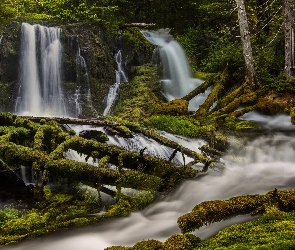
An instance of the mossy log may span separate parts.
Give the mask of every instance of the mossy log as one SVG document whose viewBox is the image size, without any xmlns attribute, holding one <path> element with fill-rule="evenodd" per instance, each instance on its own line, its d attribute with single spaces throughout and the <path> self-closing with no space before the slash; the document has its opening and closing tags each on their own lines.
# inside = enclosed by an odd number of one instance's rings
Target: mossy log
<svg viewBox="0 0 295 250">
<path fill-rule="evenodd" d="M 10 166 L 17 166 L 22 165 L 31 167 L 36 171 L 44 171 L 43 176 L 43 183 L 48 180 L 48 173 L 57 176 L 71 180 L 92 183 L 116 185 L 120 187 L 128 187 L 143 190 L 163 190 L 168 189 L 176 185 L 179 180 L 194 176 L 197 172 L 191 168 L 180 166 L 172 163 L 167 160 L 145 155 L 141 152 L 132 152 L 118 146 L 108 144 L 92 140 L 85 139 L 75 135 L 74 131 L 63 131 L 55 120 L 51 120 L 39 119 L 40 123 L 36 123 L 30 120 L 12 115 L 2 113 L 0 116 L 4 117 L 7 124 L 12 126 L 1 127 L 0 132 L 0 158 Z M 64 159 L 64 153 L 71 149 L 85 155 L 86 160 L 91 157 L 98 162 L 99 168 L 84 162 L 79 162 L 72 160 Z M 112 164 L 117 166 L 117 170 L 106 169 L 104 164 Z"/>
<path fill-rule="evenodd" d="M 211 159 L 199 153 L 189 149 L 179 144 L 178 143 L 168 139 L 168 138 L 162 136 L 154 130 L 144 129 L 140 128 L 142 129 L 138 129 L 138 132 L 140 132 L 147 136 L 148 137 L 152 138 L 157 141 L 164 145 L 172 148 L 176 150 L 177 149 L 184 154 L 194 159 L 196 164 L 197 163 L 199 162 L 205 164 L 209 162 L 210 162 Z"/>
<path fill-rule="evenodd" d="M 105 126 L 110 126 L 108 127 L 116 126 L 120 126 L 120 124 L 115 122 L 98 118 L 99 119 L 82 119 L 78 118 L 58 117 L 44 117 L 24 116 L 19 116 L 19 117 L 35 122 L 39 123 L 40 121 L 44 120 L 48 122 L 49 121 L 54 121 L 60 124 L 69 124 L 86 125 Z"/>
<path fill-rule="evenodd" d="M 252 111 L 256 110 L 256 105 L 252 105 L 254 106 L 250 106 L 239 110 L 234 111 L 228 115 L 226 116 L 233 116 L 238 117 L 242 116 L 247 113 Z"/>
<path fill-rule="evenodd" d="M 240 96 L 236 98 L 226 106 L 216 111 L 209 115 L 211 115 L 217 117 L 222 115 L 229 114 L 235 111 L 242 105 L 247 105 L 251 104 L 252 106 L 256 102 L 258 97 L 256 93 L 255 92 L 251 92 Z M 236 113 L 237 116 L 239 113 Z M 243 114 L 241 111 L 240 113 Z M 246 110 L 245 110 L 243 111 L 248 111 Z"/>
<path fill-rule="evenodd" d="M 277 206 L 280 210 L 285 211 L 290 211 L 295 209 L 295 189 L 283 191 L 279 191 L 277 189 L 269 192 L 264 195 L 252 195 L 233 197 L 228 200 L 224 200 L 206 201 L 199 204 L 194 207 L 192 211 L 178 218 L 178 224 L 181 231 L 183 233 L 191 232 L 203 226 L 211 223 L 216 222 L 235 216 L 243 214 L 251 214 L 253 215 L 259 213 L 264 212 L 267 206 L 273 205 Z"/>
<path fill-rule="evenodd" d="M 122 187 L 131 188 L 141 190 L 159 190 L 162 185 L 163 181 L 161 178 L 143 173 L 133 170 L 125 170 L 121 171 L 104 168 L 99 168 L 87 163 L 83 162 L 78 162 L 73 160 L 65 159 L 50 161 L 44 166 L 49 172 L 49 173 L 56 176 L 69 179 L 75 181 L 86 183 L 91 186 L 95 187 L 101 184 L 116 186 L 119 182 Z"/>
<path fill-rule="evenodd" d="M 240 96 L 244 93 L 244 89 L 247 87 L 248 83 L 246 81 L 244 84 L 226 94 L 222 98 L 222 100 L 217 103 L 216 107 L 212 109 L 213 112 L 220 109 L 225 107 L 230 104 L 230 103 L 234 101 L 234 99 L 235 99 Z"/>
<path fill-rule="evenodd" d="M 87 125 L 108 126 L 120 128 L 123 125 L 119 122 L 116 122 L 107 120 L 85 119 L 81 119 L 63 118 L 57 117 L 57 119 L 54 117 L 31 117 L 23 116 L 22 118 L 26 119 L 30 121 L 34 121 L 39 122 L 43 120 L 50 121 L 55 121 L 61 124 L 74 124 Z M 131 123 L 125 124 L 126 123 L 122 124 L 134 132 L 144 133 L 143 134 L 149 137 L 154 139 L 159 142 L 174 149 L 178 148 L 181 146 L 179 144 L 159 135 L 157 132 L 145 129 L 135 125 Z M 205 163 L 210 160 L 198 153 L 184 147 L 181 147 L 183 153 L 193 158 L 198 158 L 200 162 Z M 11 121 L 10 124 L 13 124 L 13 121 Z"/>
<path fill-rule="evenodd" d="M 214 84 L 213 77 L 210 77 L 209 79 L 204 82 L 195 89 L 189 93 L 185 96 L 180 99 L 182 99 L 188 101 L 189 101 L 198 95 L 205 92 L 208 88 Z"/>
<path fill-rule="evenodd" d="M 203 104 L 200 105 L 198 110 L 195 112 L 194 117 L 203 116 L 207 114 L 214 103 L 216 101 L 217 101 L 223 92 L 226 85 L 226 83 L 228 79 L 228 75 L 226 71 L 225 71 L 221 74 L 219 74 L 215 76 L 212 80 L 214 84 L 213 90 L 211 92 Z"/>
</svg>

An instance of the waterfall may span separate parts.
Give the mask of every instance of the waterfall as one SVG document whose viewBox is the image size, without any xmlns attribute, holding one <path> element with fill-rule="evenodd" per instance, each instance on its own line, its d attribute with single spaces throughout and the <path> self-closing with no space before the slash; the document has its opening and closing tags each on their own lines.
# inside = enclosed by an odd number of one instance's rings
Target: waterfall
<svg viewBox="0 0 295 250">
<path fill-rule="evenodd" d="M 3 35 L 1 35 L 0 38 L 0 44 L 1 44 L 3 37 Z"/>
<path fill-rule="evenodd" d="M 116 53 L 115 58 L 117 65 L 116 76 L 116 80 L 114 84 L 110 86 L 109 91 L 107 97 L 107 105 L 103 113 L 103 116 L 109 115 L 111 110 L 111 107 L 112 109 L 114 105 L 116 100 L 119 93 L 119 86 L 121 82 L 121 81 L 126 82 L 128 82 L 128 78 L 127 78 L 122 66 L 122 55 L 121 50 L 120 50 Z"/>
<path fill-rule="evenodd" d="M 163 78 L 161 82 L 163 89 L 163 93 L 168 101 L 175 99 L 182 98 L 201 84 L 204 81 L 194 77 L 190 66 L 183 48 L 178 42 L 174 40 L 173 36 L 169 34 L 170 30 L 166 29 L 161 29 L 157 31 L 149 31 L 145 30 L 141 31 L 145 38 L 151 43 L 159 47 L 159 51 L 162 65 L 163 69 Z M 205 94 L 199 96 L 190 101 L 189 108 L 191 110 L 196 110 L 201 103 L 205 100 L 209 93 L 209 91 L 206 91 Z"/>
<path fill-rule="evenodd" d="M 89 46 L 84 50 L 81 49 L 78 41 L 77 40 L 78 46 L 78 47 L 76 55 L 76 82 L 75 93 L 71 93 L 69 99 L 69 105 L 71 108 L 71 115 L 75 117 L 84 116 L 90 116 L 96 114 L 96 112 L 93 107 L 92 104 L 91 95 L 91 91 L 89 77 L 86 60 L 83 55 L 83 52 L 87 51 L 90 47 Z M 91 112 L 91 114 L 88 113 Z"/>
<path fill-rule="evenodd" d="M 61 61 L 62 49 L 60 41 L 60 35 L 61 29 L 53 27 L 48 28 L 40 25 L 31 25 L 24 22 L 21 27 L 21 44 L 19 92 L 15 107 L 15 112 L 20 115 L 51 116 L 66 116 L 67 114 L 65 103 L 63 98 L 63 94 L 61 86 L 61 71 L 62 65 Z"/>
</svg>

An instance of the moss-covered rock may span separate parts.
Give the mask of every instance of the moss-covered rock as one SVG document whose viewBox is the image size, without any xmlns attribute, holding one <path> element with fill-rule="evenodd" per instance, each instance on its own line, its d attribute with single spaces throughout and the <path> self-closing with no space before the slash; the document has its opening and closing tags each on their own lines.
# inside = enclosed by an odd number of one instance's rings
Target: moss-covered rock
<svg viewBox="0 0 295 250">
<path fill-rule="evenodd" d="M 191 250 L 195 248 L 201 240 L 201 239 L 194 235 L 190 234 L 182 234 L 184 235 L 178 234 L 174 234 L 167 239 L 163 245 L 164 245 L 163 250 Z"/>
<path fill-rule="evenodd" d="M 280 113 L 284 113 L 289 112 L 294 102 L 292 96 L 288 95 L 281 95 L 274 93 L 276 92 L 271 92 L 266 95 L 258 99 L 256 107 L 259 110 L 264 113 L 272 115 Z"/>
<path fill-rule="evenodd" d="M 128 121 L 137 122 L 141 122 L 144 118 L 148 117 L 155 112 L 156 105 L 162 102 L 158 97 L 157 92 L 158 85 L 156 81 L 157 77 L 155 74 L 154 65 L 143 65 L 145 66 L 136 67 L 134 68 L 135 76 L 133 80 L 129 82 L 121 83 L 120 86 L 120 95 L 118 103 L 114 111 L 114 115 L 119 117 Z"/>
</svg>

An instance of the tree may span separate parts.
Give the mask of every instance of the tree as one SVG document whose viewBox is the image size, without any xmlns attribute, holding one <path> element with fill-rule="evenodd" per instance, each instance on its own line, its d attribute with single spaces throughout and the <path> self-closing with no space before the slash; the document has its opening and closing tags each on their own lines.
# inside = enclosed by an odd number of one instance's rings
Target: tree
<svg viewBox="0 0 295 250">
<path fill-rule="evenodd" d="M 247 18 L 246 14 L 246 10 L 244 0 L 236 0 L 238 12 L 238 18 L 240 29 L 241 38 L 243 50 L 243 53 L 246 66 L 246 74 L 253 86 L 257 88 L 258 84 L 256 81 L 256 75 L 253 60 L 251 43 L 249 30 Z"/>
<path fill-rule="evenodd" d="M 285 65 L 284 69 L 287 79 L 290 79 L 291 76 L 294 75 L 294 0 L 283 0 L 283 8 L 284 26 L 283 24 L 285 35 Z"/>
</svg>

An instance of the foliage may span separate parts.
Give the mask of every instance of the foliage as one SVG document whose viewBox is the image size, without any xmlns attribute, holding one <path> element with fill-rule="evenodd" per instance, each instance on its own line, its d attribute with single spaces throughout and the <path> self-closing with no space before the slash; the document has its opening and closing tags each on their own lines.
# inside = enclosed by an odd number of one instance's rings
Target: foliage
<svg viewBox="0 0 295 250">
<path fill-rule="evenodd" d="M 117 6 L 113 5 L 109 5 L 106 1 L 98 1 L 74 0 L 62 0 L 58 1 L 48 0 L 41 0 L 37 1 L 31 0 L 21 0 L 14 1 L 10 0 L 6 0 L 2 3 L 0 17 L 13 17 L 38 21 L 39 22 L 50 22 L 67 23 L 80 22 L 97 23 L 101 23 L 108 24 L 110 28 L 113 25 L 117 25 L 114 16 L 117 10 Z"/>
<path fill-rule="evenodd" d="M 19 215 L 19 211 L 17 209 L 9 207 L 7 207 L 2 210 L 0 210 L 0 226 L 3 226 L 6 222 L 10 220 L 17 219 Z"/>
<path fill-rule="evenodd" d="M 1 220 L 0 237 L 0 244 L 3 245 L 7 243 L 31 236 L 35 236 L 44 234 L 55 231 L 59 228 L 69 227 L 70 226 L 88 224 L 92 222 L 92 218 L 82 217 L 87 213 L 99 210 L 99 203 L 94 204 L 92 200 L 90 200 L 86 197 L 80 200 L 72 196 L 64 194 L 53 194 L 48 186 L 44 189 L 45 193 L 44 200 L 38 204 L 36 208 L 30 210 L 22 211 L 22 216 L 18 216 L 19 212 L 18 210 L 9 208 L 5 209 L 1 213 L 1 215 L 5 213 L 6 217 L 5 221 Z"/>
</svg>

